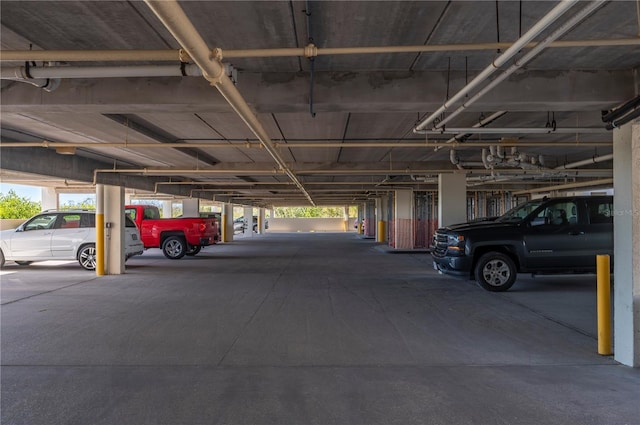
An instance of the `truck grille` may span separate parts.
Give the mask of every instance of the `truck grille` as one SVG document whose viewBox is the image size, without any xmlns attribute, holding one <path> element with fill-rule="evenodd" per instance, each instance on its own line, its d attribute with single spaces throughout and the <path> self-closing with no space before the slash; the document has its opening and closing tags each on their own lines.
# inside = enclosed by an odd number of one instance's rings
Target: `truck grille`
<svg viewBox="0 0 640 425">
<path fill-rule="evenodd" d="M 433 241 L 432 250 L 432 254 L 439 257 L 443 257 L 447 250 L 448 243 L 448 239 L 447 234 L 436 230 Z"/>
</svg>

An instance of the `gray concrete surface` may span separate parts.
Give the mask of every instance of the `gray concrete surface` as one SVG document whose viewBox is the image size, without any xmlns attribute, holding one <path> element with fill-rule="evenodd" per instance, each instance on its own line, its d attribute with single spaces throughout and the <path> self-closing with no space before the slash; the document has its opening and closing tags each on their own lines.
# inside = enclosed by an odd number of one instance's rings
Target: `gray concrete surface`
<svg viewBox="0 0 640 425">
<path fill-rule="evenodd" d="M 204 249 L 197 257 L 168 261 L 155 249 L 127 262 L 127 275 L 100 277 L 84 271 L 76 264 L 16 266 L 8 263 L 2 272 L 1 353 L 2 424 L 532 424 L 640 424 L 640 373 L 597 354 L 594 276 L 522 278 L 509 293 L 492 295 L 469 282 L 435 274 L 426 254 L 390 255 L 375 249 L 376 243 L 348 234 L 266 234 Z"/>
</svg>

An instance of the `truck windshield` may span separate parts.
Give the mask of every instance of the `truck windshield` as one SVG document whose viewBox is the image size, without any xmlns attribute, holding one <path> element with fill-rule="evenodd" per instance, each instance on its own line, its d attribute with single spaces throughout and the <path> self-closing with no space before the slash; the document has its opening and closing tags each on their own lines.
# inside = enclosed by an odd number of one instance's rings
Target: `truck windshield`
<svg viewBox="0 0 640 425">
<path fill-rule="evenodd" d="M 518 222 L 522 220 L 541 205 L 544 201 L 542 198 L 537 200 L 533 200 L 520 205 L 510 210 L 496 220 L 496 221 L 501 222 Z"/>
</svg>

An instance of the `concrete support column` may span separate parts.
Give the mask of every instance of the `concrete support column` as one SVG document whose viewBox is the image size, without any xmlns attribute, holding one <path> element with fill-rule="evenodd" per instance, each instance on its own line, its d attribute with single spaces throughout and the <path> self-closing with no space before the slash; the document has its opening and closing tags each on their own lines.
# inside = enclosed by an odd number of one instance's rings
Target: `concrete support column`
<svg viewBox="0 0 640 425">
<path fill-rule="evenodd" d="M 362 234 L 364 233 L 364 229 L 362 225 L 362 222 L 364 218 L 364 205 L 362 204 L 358 204 L 357 207 L 357 215 L 358 225 L 357 230 L 358 234 Z"/>
<path fill-rule="evenodd" d="M 162 204 L 162 218 L 172 218 L 173 216 L 173 208 L 172 201 L 168 200 L 170 201 L 163 201 Z"/>
<path fill-rule="evenodd" d="M 412 190 L 395 190 L 394 221 L 394 233 L 393 247 L 397 249 L 413 249 L 414 245 L 413 213 L 414 209 L 413 206 L 414 196 Z"/>
<path fill-rule="evenodd" d="M 47 187 L 43 187 L 41 190 L 41 196 L 42 198 L 41 207 L 43 211 L 46 210 L 59 209 L 59 199 L 58 194 L 54 188 Z"/>
<path fill-rule="evenodd" d="M 375 238 L 376 234 L 377 221 L 376 220 L 375 201 L 367 201 L 364 208 L 365 216 L 365 223 L 364 236 L 368 238 Z"/>
<path fill-rule="evenodd" d="M 640 252 L 638 248 L 640 244 L 640 124 L 629 123 L 613 131 L 614 173 L 614 290 L 614 359 L 623 364 L 634 367 L 640 367 Z"/>
<path fill-rule="evenodd" d="M 234 230 L 233 229 L 233 205 L 228 203 L 224 203 L 222 207 L 221 222 L 219 225 L 221 229 L 221 236 L 222 242 L 229 242 L 233 241 Z"/>
<path fill-rule="evenodd" d="M 438 212 L 439 226 L 444 227 L 451 224 L 467 222 L 466 205 L 466 175 L 462 174 L 440 174 L 438 180 Z"/>
<path fill-rule="evenodd" d="M 261 234 L 265 233 L 265 211 L 264 207 L 259 209 L 258 218 L 258 233 Z"/>
<path fill-rule="evenodd" d="M 253 236 L 253 208 L 251 207 L 245 207 L 244 210 L 243 217 L 244 215 L 245 224 L 244 235 L 247 236 Z"/>
<path fill-rule="evenodd" d="M 182 200 L 183 212 L 183 217 L 199 217 L 199 206 L 200 206 L 198 198 L 189 198 Z"/>
<path fill-rule="evenodd" d="M 105 274 L 110 275 L 116 275 L 125 273 L 125 258 L 124 254 L 125 232 L 124 203 L 124 188 L 118 186 L 104 185 L 104 212 L 105 234 Z"/>
</svg>

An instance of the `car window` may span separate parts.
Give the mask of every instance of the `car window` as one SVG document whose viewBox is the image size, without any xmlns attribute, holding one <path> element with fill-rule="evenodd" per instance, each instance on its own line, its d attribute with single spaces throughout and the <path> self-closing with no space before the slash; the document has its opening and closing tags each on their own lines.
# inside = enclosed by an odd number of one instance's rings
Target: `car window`
<svg viewBox="0 0 640 425">
<path fill-rule="evenodd" d="M 81 214 L 77 213 L 62 213 L 58 215 L 58 219 L 55 225 L 55 228 L 60 229 L 79 228 L 81 224 Z"/>
<path fill-rule="evenodd" d="M 520 221 L 525 218 L 537 208 L 538 208 L 543 201 L 542 199 L 538 199 L 524 203 L 510 210 L 496 220 L 496 221 L 501 222 L 516 222 Z"/>
<path fill-rule="evenodd" d="M 571 201 L 563 201 L 561 202 L 553 202 L 547 204 L 536 213 L 530 222 L 532 226 L 545 225 L 561 227 L 562 226 L 577 223 L 577 207 L 575 202 Z"/>
<path fill-rule="evenodd" d="M 135 221 L 137 213 L 136 209 L 134 208 L 128 208 L 126 209 L 125 210 L 125 215 L 129 216 L 131 219 Z"/>
<path fill-rule="evenodd" d="M 135 223 L 131 218 L 131 217 L 125 214 L 125 227 L 131 227 L 135 228 L 137 227 Z"/>
<path fill-rule="evenodd" d="M 38 230 L 47 229 L 52 229 L 54 226 L 58 216 L 58 215 L 54 213 L 52 214 L 42 214 L 34 217 L 30 220 L 23 226 L 23 230 L 26 231 Z"/>
<path fill-rule="evenodd" d="M 607 223 L 613 223 L 613 201 L 606 199 L 591 199 L 587 201 L 588 214 L 590 223 L 596 224 Z"/>
<path fill-rule="evenodd" d="M 80 219 L 80 227 L 83 228 L 91 228 L 95 227 L 95 214 L 93 213 L 82 213 Z"/>
</svg>

